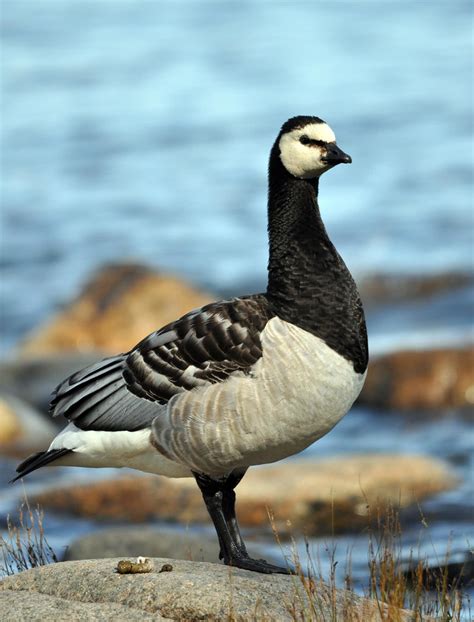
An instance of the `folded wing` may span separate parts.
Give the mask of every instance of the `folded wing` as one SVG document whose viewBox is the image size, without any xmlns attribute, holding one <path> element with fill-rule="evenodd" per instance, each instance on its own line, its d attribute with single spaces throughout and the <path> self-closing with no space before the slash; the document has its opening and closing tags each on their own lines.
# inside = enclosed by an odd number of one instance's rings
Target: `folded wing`
<svg viewBox="0 0 474 622">
<path fill-rule="evenodd" d="M 271 315 L 265 296 L 252 296 L 247 298 L 238 298 L 208 305 L 190 313 L 150 335 L 129 353 L 108 358 L 74 374 L 59 385 L 53 395 L 51 409 L 54 416 L 63 415 L 77 427 L 83 430 L 118 431 L 134 431 L 150 427 L 153 419 L 163 413 L 163 406 L 173 397 L 181 393 L 226 380 L 233 372 L 247 373 L 263 353 L 259 335 Z"/>
</svg>

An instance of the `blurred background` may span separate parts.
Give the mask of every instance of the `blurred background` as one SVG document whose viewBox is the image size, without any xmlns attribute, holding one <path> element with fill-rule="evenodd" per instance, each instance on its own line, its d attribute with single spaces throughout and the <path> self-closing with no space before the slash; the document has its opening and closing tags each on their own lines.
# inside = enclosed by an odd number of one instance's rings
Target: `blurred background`
<svg viewBox="0 0 474 622">
<path fill-rule="evenodd" d="M 429 536 L 420 537 L 420 515 L 407 509 L 404 553 L 416 546 L 423 556 L 442 558 L 449 547 L 454 561 L 464 560 L 472 540 L 472 405 L 474 398 L 472 343 L 473 286 L 472 123 L 472 52 L 470 3 L 459 0 L 427 2 L 201 2 L 6 0 L 2 3 L 1 134 L 1 377 L 3 430 L 0 517 L 14 512 L 25 489 L 31 497 L 70 482 L 81 484 L 120 475 L 117 471 L 43 470 L 21 485 L 8 487 L 17 459 L 55 432 L 45 413 L 49 392 L 62 377 L 104 353 L 127 349 L 148 332 L 207 300 L 264 290 L 266 277 L 266 173 L 269 150 L 284 120 L 298 114 L 319 115 L 333 127 L 341 147 L 353 157 L 353 164 L 325 174 L 320 187 L 320 208 L 331 237 L 360 284 L 367 311 L 372 363 L 366 390 L 351 414 L 328 436 L 305 453 L 312 460 L 341 456 L 357 465 L 360 455 L 388 460 L 396 474 L 399 455 L 415 460 L 399 480 L 406 490 L 416 487 L 407 475 L 418 471 L 423 484 L 417 494 L 430 525 Z M 60 554 L 78 536 L 97 529 L 96 517 L 46 503 L 46 534 Z M 367 544 L 363 529 L 353 526 L 356 509 L 333 538 L 353 550 L 353 571 L 361 586 L 366 578 Z M 279 556 L 263 528 L 254 532 L 255 542 Z M 316 548 L 326 541 L 316 530 L 311 541 Z M 117 526 L 130 517 L 105 517 Z M 386 481 L 374 485 L 382 496 Z"/>
</svg>

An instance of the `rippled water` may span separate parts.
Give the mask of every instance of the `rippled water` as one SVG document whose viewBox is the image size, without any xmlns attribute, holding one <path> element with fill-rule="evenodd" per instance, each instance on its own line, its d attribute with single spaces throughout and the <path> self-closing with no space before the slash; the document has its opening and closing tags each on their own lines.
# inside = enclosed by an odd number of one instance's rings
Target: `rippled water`
<svg viewBox="0 0 474 622">
<path fill-rule="evenodd" d="M 18 0 L 2 3 L 2 150 L 1 175 L 2 227 L 0 264 L 2 301 L 0 331 L 4 353 L 26 332 L 75 294 L 90 272 L 109 260 L 135 259 L 175 272 L 218 292 L 241 293 L 264 287 L 267 252 L 266 229 L 266 171 L 269 149 L 283 121 L 296 114 L 317 114 L 332 124 L 342 148 L 352 155 L 354 164 L 331 171 L 321 182 L 320 205 L 332 238 L 357 276 L 373 272 L 413 274 L 472 269 L 472 101 L 469 82 L 471 63 L 469 1 L 397 2 L 173 2 Z M 451 532 L 454 545 L 462 550 L 472 532 L 465 519 L 470 496 L 472 429 L 459 418 L 420 423 L 358 409 L 309 451 L 317 455 L 345 453 L 349 450 L 427 453 L 447 460 L 463 482 L 457 490 L 437 497 L 426 506 L 435 516 L 431 541 L 442 558 Z M 464 289 L 448 296 L 376 310 L 368 316 L 372 351 L 409 344 L 465 341 L 472 327 L 473 294 Z M 59 549 L 92 526 L 86 521 L 64 521 L 51 514 L 46 521 L 51 542 Z M 354 538 L 338 538 L 343 560 L 347 543 L 353 547 L 353 566 L 358 580 L 366 577 L 366 540 Z M 48 470 L 31 478 L 33 489 L 45 482 L 77 481 L 86 475 L 82 470 Z M 2 488 L 1 513 L 15 505 L 20 489 Z M 418 531 L 409 532 L 406 547 L 417 540 Z M 10 479 L 11 461 L 0 478 Z"/>
<path fill-rule="evenodd" d="M 282 121 L 295 114 L 317 114 L 332 123 L 341 146 L 353 156 L 354 164 L 331 171 L 322 181 L 320 201 L 323 215 L 337 246 L 354 271 L 429 272 L 470 266 L 472 248 L 470 116 L 470 3 L 456 0 L 431 2 L 260 3 L 172 2 L 94 1 L 20 0 L 3 4 L 2 107 L 2 251 L 3 337 L 7 346 L 77 291 L 89 272 L 109 259 L 135 258 L 178 273 L 215 290 L 240 292 L 264 283 L 266 260 L 266 169 L 269 150 Z"/>
</svg>

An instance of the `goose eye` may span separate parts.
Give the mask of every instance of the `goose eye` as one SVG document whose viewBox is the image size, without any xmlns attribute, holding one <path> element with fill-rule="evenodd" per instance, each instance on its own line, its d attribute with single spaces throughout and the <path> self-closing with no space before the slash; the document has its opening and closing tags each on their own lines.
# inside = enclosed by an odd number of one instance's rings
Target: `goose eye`
<svg viewBox="0 0 474 622">
<path fill-rule="evenodd" d="M 301 144 L 306 145 L 310 143 L 311 142 L 309 137 L 306 135 L 302 135 L 299 140 Z"/>
</svg>

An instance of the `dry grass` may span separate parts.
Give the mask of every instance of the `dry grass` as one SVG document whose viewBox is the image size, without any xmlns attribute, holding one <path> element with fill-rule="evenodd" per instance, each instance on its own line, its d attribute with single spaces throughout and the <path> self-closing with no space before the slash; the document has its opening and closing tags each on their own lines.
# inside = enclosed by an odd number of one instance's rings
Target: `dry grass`
<svg viewBox="0 0 474 622">
<path fill-rule="evenodd" d="M 295 621 L 340 622 L 367 622 L 374 620 L 385 622 L 416 622 L 436 620 L 436 622 L 459 622 L 472 619 L 469 595 L 463 593 L 457 581 L 448 576 L 449 553 L 438 561 L 440 569 L 436 571 L 431 570 L 421 555 L 412 553 L 408 560 L 402 556 L 402 532 L 397 511 L 392 507 L 379 513 L 368 508 L 368 558 L 369 580 L 363 594 L 367 601 L 362 603 L 353 598 L 355 594 L 351 566 L 351 555 L 349 550 L 345 559 L 344 590 L 336 582 L 336 567 L 338 563 L 335 545 L 325 547 L 325 552 L 330 568 L 329 574 L 321 570 L 323 565 L 318 553 L 316 560 L 307 540 L 304 568 L 293 541 L 291 562 L 297 571 L 298 585 L 296 598 L 288 607 Z M 425 528 L 429 528 L 420 510 L 421 522 Z M 274 531 L 275 538 L 279 541 L 278 534 Z M 407 567 L 413 569 L 407 573 Z"/>
<path fill-rule="evenodd" d="M 376 529 L 372 528 L 369 534 L 369 558 L 370 580 L 369 597 L 399 608 L 406 607 L 420 616 L 431 616 L 442 622 L 460 622 L 463 598 L 470 611 L 470 603 L 467 596 L 463 595 L 459 585 L 448 578 L 449 549 L 442 560 L 436 555 L 440 569 L 437 574 L 429 567 L 425 559 L 412 551 L 408 560 L 402 558 L 402 531 L 397 511 L 392 508 L 384 514 L 376 516 Z M 420 521 L 424 528 L 430 529 L 420 509 Z M 434 543 L 432 543 L 433 550 L 436 554 Z M 408 573 L 407 566 L 411 569 Z"/>
<path fill-rule="evenodd" d="M 23 571 L 59 561 L 45 536 L 43 524 L 43 511 L 38 507 L 32 510 L 26 499 L 19 508 L 18 524 L 14 525 L 8 518 L 8 533 L 6 537 L 0 536 L 0 576 L 9 576 Z"/>
</svg>

